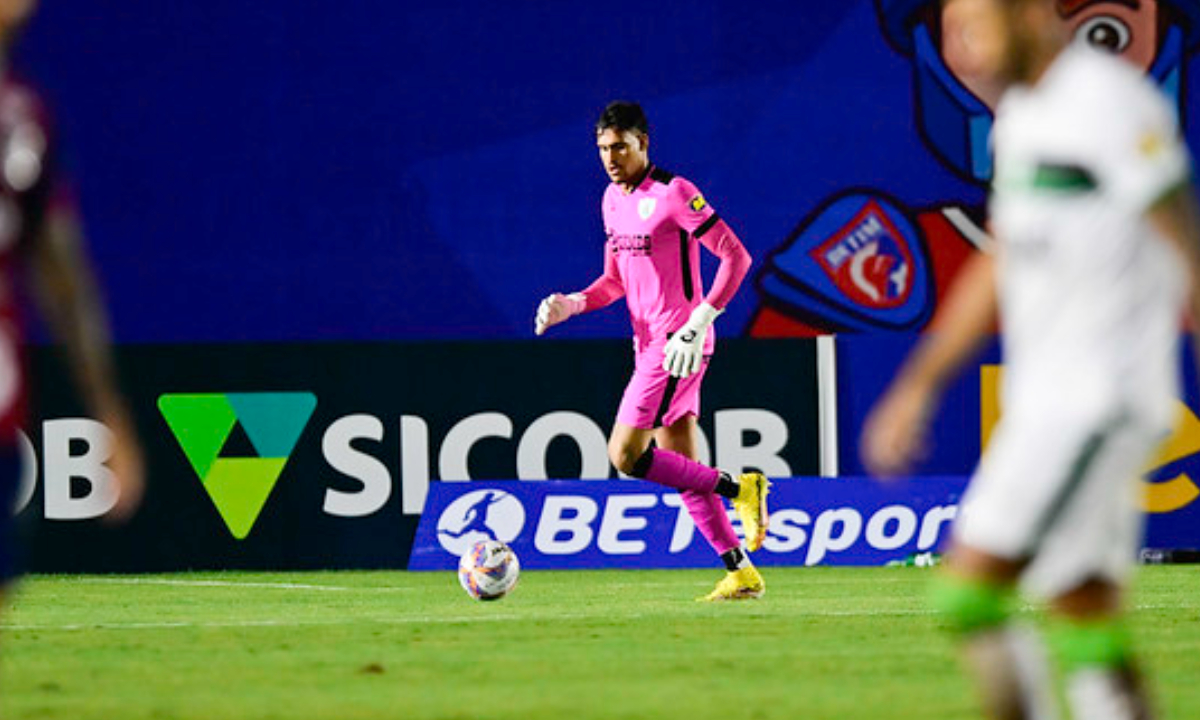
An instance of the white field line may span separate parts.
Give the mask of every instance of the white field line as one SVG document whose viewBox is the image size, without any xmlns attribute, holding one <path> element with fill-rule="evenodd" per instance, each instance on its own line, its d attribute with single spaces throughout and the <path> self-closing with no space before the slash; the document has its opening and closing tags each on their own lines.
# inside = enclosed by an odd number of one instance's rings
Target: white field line
<svg viewBox="0 0 1200 720">
<path fill-rule="evenodd" d="M 155 585 L 189 587 L 243 588 L 328 591 L 339 592 L 388 593 L 416 591 L 425 591 L 423 587 L 356 587 L 280 582 L 251 582 L 212 580 L 194 580 L 146 577 L 83 577 L 70 579 L 70 583 L 120 584 L 135 585 Z M 873 584 L 906 582 L 912 579 L 897 576 L 858 580 L 842 578 L 806 578 L 797 585 L 822 585 L 845 584 L 857 582 Z M 667 581 L 605 583 L 605 588 L 617 589 L 659 587 L 678 587 L 683 583 Z M 543 580 L 542 584 L 549 586 L 560 584 L 567 585 L 570 581 L 565 580 L 561 583 Z M 695 583 L 699 586 L 705 583 Z"/>
<path fill-rule="evenodd" d="M 535 614 L 508 613 L 481 615 L 452 615 L 396 617 L 338 618 L 299 620 L 280 620 L 182 621 L 75 624 L 48 624 L 0 623 L 0 630 L 7 632 L 116 630 L 194 629 L 302 627 L 311 626 L 448 624 L 564 620 L 585 620 L 601 618 L 609 620 L 637 619 L 645 616 L 639 613 L 614 616 L 610 609 L 595 612 Z M 862 610 L 811 610 L 797 609 L 793 616 L 803 618 L 906 617 L 935 616 L 935 611 L 927 609 Z M 1134 607 L 1134 611 L 1173 610 L 1190 611 L 1200 609 L 1200 605 L 1158 604 L 1142 604 Z M 1031 611 L 1030 606 L 1021 610 Z"/>
<path fill-rule="evenodd" d="M 168 629 L 183 628 L 197 629 L 228 628 L 331 626 L 365 624 L 391 625 L 472 623 L 477 622 L 508 622 L 521 619 L 518 615 L 513 614 L 472 616 L 460 615 L 438 616 L 417 616 L 406 618 L 391 618 L 284 620 L 203 621 L 112 623 L 52 625 L 48 624 L 0 624 L 0 630 L 7 631 L 56 631 Z M 554 616 L 553 619 L 568 619 L 602 617 L 601 612 L 596 614 L 564 615 Z"/>
<path fill-rule="evenodd" d="M 73 580 L 72 582 L 111 584 L 150 585 L 160 585 L 194 587 L 252 588 L 265 589 L 298 590 L 330 591 L 339 592 L 356 590 L 356 588 L 340 586 L 293 583 L 246 582 L 207 580 L 189 580 L 158 578 L 88 578 Z"/>
</svg>

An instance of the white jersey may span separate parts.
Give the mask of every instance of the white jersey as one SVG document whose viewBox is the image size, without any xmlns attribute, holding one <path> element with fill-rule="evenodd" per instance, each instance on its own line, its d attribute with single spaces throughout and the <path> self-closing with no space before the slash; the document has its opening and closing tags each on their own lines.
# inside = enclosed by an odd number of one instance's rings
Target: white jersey
<svg viewBox="0 0 1200 720">
<path fill-rule="evenodd" d="M 1177 128 L 1176 112 L 1161 91 L 1130 64 L 1076 43 L 1062 52 L 1036 86 L 1011 88 L 997 108 L 993 139 L 996 171 L 989 213 L 999 242 L 997 260 L 1005 365 L 1004 409 L 1037 412 L 1049 403 L 1071 405 L 1087 414 L 1131 411 L 1145 420 L 1169 423 L 1178 388 L 1176 342 L 1180 332 L 1185 282 L 1181 259 L 1145 220 L 1146 209 L 1190 176 L 1189 160 Z"/>
</svg>

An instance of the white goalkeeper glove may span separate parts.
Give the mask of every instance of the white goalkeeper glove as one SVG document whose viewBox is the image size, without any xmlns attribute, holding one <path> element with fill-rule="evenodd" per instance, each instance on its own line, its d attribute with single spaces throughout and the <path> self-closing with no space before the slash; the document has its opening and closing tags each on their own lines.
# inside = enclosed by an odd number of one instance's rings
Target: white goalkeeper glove
<svg viewBox="0 0 1200 720">
<path fill-rule="evenodd" d="M 574 293 L 570 295 L 563 295 L 559 293 L 554 293 L 541 301 L 537 310 L 535 320 L 535 334 L 540 336 L 551 326 L 558 324 L 583 311 L 586 303 L 583 293 Z"/>
<path fill-rule="evenodd" d="M 687 322 L 676 332 L 672 335 L 665 348 L 663 369 L 674 377 L 685 378 L 699 370 L 702 364 L 705 341 L 708 329 L 722 311 L 705 302 L 701 302 L 692 312 Z"/>
</svg>

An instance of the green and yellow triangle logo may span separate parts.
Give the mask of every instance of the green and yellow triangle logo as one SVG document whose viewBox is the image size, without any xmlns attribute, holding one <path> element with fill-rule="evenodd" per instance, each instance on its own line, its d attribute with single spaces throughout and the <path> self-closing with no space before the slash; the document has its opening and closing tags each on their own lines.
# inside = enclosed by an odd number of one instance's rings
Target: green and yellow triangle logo
<svg viewBox="0 0 1200 720">
<path fill-rule="evenodd" d="M 316 406 L 316 397 L 311 392 L 289 393 L 163 394 L 158 399 L 158 408 L 232 535 L 241 541 L 249 534 L 277 481 L 288 459 Z M 239 422 L 259 457 L 220 457 L 221 450 Z"/>
</svg>

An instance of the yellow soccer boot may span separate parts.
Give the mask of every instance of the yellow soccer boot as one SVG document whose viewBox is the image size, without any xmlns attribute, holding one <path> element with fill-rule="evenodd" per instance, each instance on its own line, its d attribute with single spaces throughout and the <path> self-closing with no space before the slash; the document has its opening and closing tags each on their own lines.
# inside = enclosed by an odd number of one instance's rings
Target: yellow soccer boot
<svg viewBox="0 0 1200 720">
<path fill-rule="evenodd" d="M 739 476 L 739 495 L 732 500 L 739 517 L 745 538 L 746 548 L 750 551 L 755 551 L 760 548 L 766 536 L 768 525 L 767 496 L 769 492 L 770 483 L 766 477 L 760 473 L 749 473 Z"/>
<path fill-rule="evenodd" d="M 739 600 L 756 599 L 762 596 L 765 591 L 765 583 L 761 575 L 755 567 L 751 565 L 735 571 L 730 571 L 717 584 L 713 591 L 707 595 L 698 599 L 699 601 L 714 602 Z"/>
</svg>

